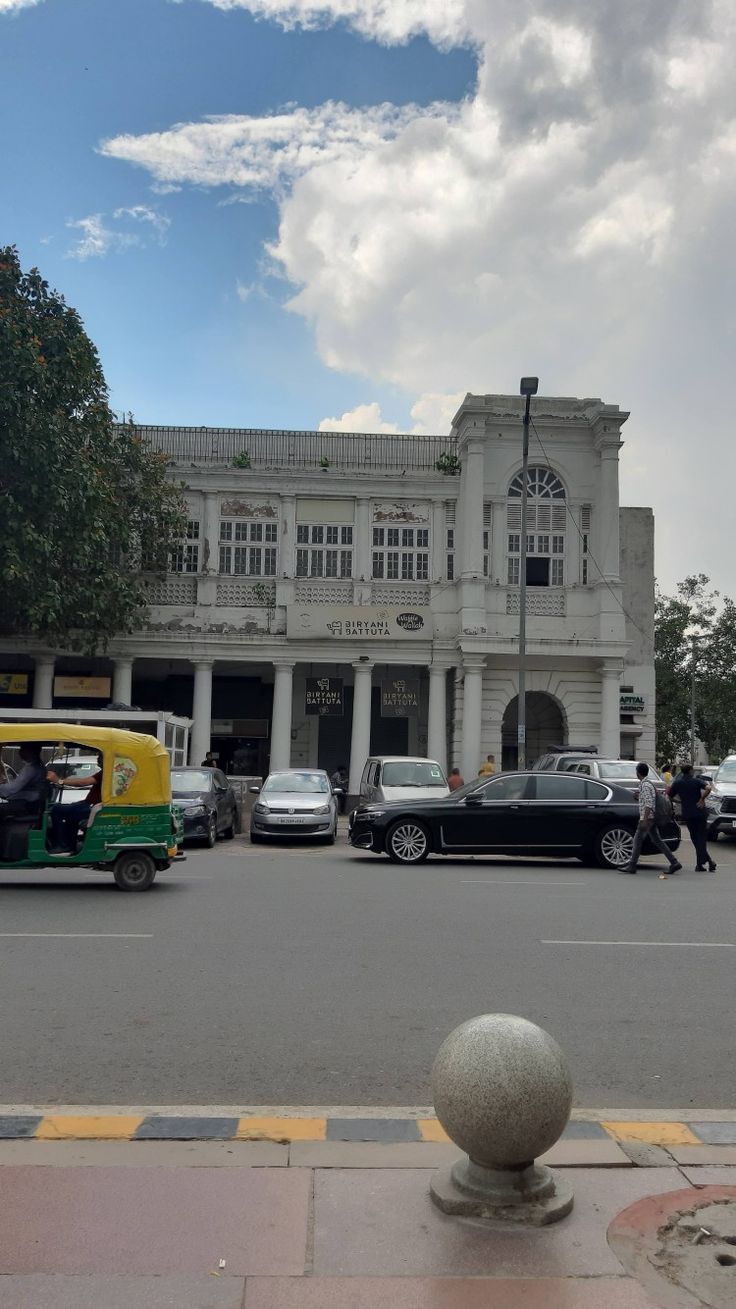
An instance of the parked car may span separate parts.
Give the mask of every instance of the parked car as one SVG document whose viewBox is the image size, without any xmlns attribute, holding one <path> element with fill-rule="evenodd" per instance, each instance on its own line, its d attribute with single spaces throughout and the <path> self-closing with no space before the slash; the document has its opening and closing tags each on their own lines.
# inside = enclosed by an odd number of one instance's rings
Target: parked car
<svg viewBox="0 0 736 1309">
<path fill-rule="evenodd" d="M 252 843 L 258 843 L 270 837 L 289 836 L 317 837 L 331 844 L 336 841 L 338 822 L 338 806 L 328 775 L 323 769 L 287 769 L 271 772 L 260 789 L 255 785 L 249 789 L 259 797 L 252 807 L 250 837 Z"/>
<path fill-rule="evenodd" d="M 736 755 L 729 755 L 721 762 L 712 781 L 712 791 L 705 801 L 708 824 L 708 839 L 716 839 L 722 833 L 736 838 Z"/>
<path fill-rule="evenodd" d="M 178 767 L 171 770 L 172 800 L 182 814 L 184 840 L 201 840 L 211 849 L 219 836 L 231 840 L 239 826 L 239 817 L 236 796 L 224 773 L 217 768 L 199 767 Z"/>
<path fill-rule="evenodd" d="M 350 817 L 349 840 L 353 847 L 386 855 L 396 863 L 417 864 L 432 854 L 486 854 L 574 857 L 619 870 L 629 862 L 639 813 L 637 800 L 629 790 L 579 775 L 551 772 L 528 771 L 502 774 L 494 778 L 476 780 L 443 799 L 406 801 L 402 803 L 361 805 Z M 660 831 L 670 850 L 678 849 L 681 832 L 674 820 Z M 653 847 L 646 843 L 643 854 L 653 853 Z"/>
<path fill-rule="evenodd" d="M 632 791 L 638 791 L 640 782 L 636 772 L 637 761 L 614 759 L 602 759 L 597 756 L 585 756 L 584 758 L 566 759 L 565 767 L 561 771 L 581 774 Z M 658 789 L 663 789 L 665 785 L 663 777 L 654 766 L 649 765 L 649 777 Z"/>
<path fill-rule="evenodd" d="M 449 794 L 449 787 L 444 771 L 438 762 L 423 757 L 403 756 L 370 757 L 364 767 L 360 784 L 360 803 L 390 802 L 423 797 L 431 799 L 440 798 Z"/>
</svg>

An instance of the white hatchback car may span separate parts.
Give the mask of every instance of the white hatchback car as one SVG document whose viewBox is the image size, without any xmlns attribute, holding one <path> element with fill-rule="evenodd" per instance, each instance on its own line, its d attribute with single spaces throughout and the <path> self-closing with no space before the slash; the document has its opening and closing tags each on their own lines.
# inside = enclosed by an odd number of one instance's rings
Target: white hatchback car
<svg viewBox="0 0 736 1309">
<path fill-rule="evenodd" d="M 420 798 L 438 799 L 451 793 L 444 771 L 438 762 L 422 757 L 387 756 L 369 758 L 364 768 L 360 785 L 360 804 L 380 802 L 402 801 Z"/>
</svg>

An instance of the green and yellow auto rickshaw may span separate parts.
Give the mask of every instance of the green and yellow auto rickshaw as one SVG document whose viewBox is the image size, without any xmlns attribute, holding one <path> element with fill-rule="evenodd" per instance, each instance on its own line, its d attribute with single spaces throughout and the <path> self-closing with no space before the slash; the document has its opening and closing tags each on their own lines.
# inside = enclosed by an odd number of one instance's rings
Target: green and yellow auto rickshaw
<svg viewBox="0 0 736 1309">
<path fill-rule="evenodd" d="M 172 807 L 169 752 L 151 735 L 105 727 L 52 723 L 0 723 L 0 758 L 4 757 L 8 776 L 24 768 L 23 758 L 10 760 L 11 747 L 24 747 L 24 757 L 42 758 L 46 775 L 41 786 L 12 799 L 0 799 L 0 870 L 92 867 L 98 870 L 109 868 L 118 887 L 126 891 L 149 890 L 158 870 L 166 869 L 179 852 L 177 815 Z M 59 808 L 69 797 L 70 784 L 74 786 L 73 800 L 100 799 L 81 807 L 81 822 L 72 822 L 72 837 L 69 848 L 57 852 L 51 836 L 58 823 Z M 95 790 L 86 787 L 85 766 L 89 774 L 90 788 L 96 777 Z M 0 786 L 0 794 L 9 788 Z"/>
</svg>

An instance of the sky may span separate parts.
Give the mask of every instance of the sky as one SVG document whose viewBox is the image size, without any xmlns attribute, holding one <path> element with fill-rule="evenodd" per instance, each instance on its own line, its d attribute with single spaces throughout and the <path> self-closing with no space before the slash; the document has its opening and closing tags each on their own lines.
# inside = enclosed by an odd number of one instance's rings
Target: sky
<svg viewBox="0 0 736 1309">
<path fill-rule="evenodd" d="M 700 570 L 732 596 L 734 427 L 728 384 L 735 348 L 736 116 L 736 7 L 731 0 L 153 0 L 0 0 L 0 242 L 10 244 L 78 309 L 100 353 L 114 407 L 146 423 L 444 433 L 463 394 L 517 392 L 520 375 L 537 374 L 543 395 L 598 396 L 631 412 L 621 456 L 622 503 L 652 505 L 657 521 L 657 575 L 663 589 Z"/>
</svg>

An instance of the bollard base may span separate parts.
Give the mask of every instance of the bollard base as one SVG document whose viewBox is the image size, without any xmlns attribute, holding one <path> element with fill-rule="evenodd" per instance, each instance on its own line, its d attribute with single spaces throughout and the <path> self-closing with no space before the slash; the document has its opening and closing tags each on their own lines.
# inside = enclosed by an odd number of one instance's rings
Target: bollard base
<svg viewBox="0 0 736 1309">
<path fill-rule="evenodd" d="M 465 1157 L 448 1169 L 441 1170 L 431 1179 L 430 1192 L 434 1204 L 444 1213 L 457 1216 L 480 1218 L 531 1226 L 545 1226 L 560 1220 L 572 1211 L 574 1200 L 572 1189 L 545 1166 L 532 1164 L 518 1169 L 493 1169 L 482 1166 Z"/>
</svg>

